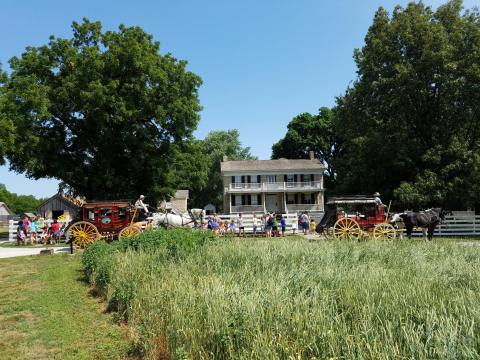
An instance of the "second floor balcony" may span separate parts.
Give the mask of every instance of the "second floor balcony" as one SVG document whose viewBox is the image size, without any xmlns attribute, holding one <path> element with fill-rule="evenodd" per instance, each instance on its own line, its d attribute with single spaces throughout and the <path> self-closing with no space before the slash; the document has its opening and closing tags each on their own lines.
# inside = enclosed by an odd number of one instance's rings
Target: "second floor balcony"
<svg viewBox="0 0 480 360">
<path fill-rule="evenodd" d="M 320 181 L 307 181 L 305 182 L 274 182 L 252 183 L 231 183 L 228 188 L 228 192 L 235 193 L 243 193 L 268 192 L 287 191 L 285 192 L 304 191 L 308 190 L 311 191 L 323 191 L 322 184 Z"/>
</svg>

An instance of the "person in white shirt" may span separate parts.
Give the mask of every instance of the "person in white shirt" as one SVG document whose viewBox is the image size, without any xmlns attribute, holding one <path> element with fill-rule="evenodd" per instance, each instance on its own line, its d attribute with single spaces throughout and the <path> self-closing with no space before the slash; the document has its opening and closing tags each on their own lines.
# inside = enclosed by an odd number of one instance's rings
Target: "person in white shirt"
<svg viewBox="0 0 480 360">
<path fill-rule="evenodd" d="M 380 193 L 378 192 L 376 192 L 372 195 L 376 198 L 374 199 L 377 207 L 384 206 L 384 205 L 380 198 Z"/>
<path fill-rule="evenodd" d="M 139 211 L 140 209 L 139 219 L 141 220 L 145 220 L 149 213 L 148 208 L 149 205 L 144 203 L 143 201 L 145 197 L 144 195 L 140 195 L 139 199 L 135 202 L 135 206 Z M 140 213 L 144 212 L 143 213 L 143 214 Z"/>
</svg>

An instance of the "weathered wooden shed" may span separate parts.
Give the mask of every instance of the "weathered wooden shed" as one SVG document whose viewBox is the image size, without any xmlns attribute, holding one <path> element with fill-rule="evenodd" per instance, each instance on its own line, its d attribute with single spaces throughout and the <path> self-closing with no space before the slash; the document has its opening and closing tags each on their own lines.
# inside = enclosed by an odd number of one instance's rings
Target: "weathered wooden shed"
<svg viewBox="0 0 480 360">
<path fill-rule="evenodd" d="M 60 216 L 65 216 L 66 218 L 73 219 L 78 212 L 82 204 L 79 200 L 70 198 L 66 196 L 61 193 L 58 193 L 53 196 L 40 205 L 37 209 L 37 214 L 38 214 L 46 219 L 56 219 Z"/>
<path fill-rule="evenodd" d="M 8 224 L 8 221 L 13 218 L 14 214 L 13 213 L 4 202 L 0 202 L 0 224 L 3 225 Z"/>
</svg>

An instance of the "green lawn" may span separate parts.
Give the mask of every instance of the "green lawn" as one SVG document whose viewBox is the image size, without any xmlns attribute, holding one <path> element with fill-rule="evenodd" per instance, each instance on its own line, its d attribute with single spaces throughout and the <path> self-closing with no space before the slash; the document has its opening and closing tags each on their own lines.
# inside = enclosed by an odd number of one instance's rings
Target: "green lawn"
<svg viewBox="0 0 480 360">
<path fill-rule="evenodd" d="M 125 358 L 130 348 L 125 331 L 113 321 L 112 315 L 104 312 L 104 305 L 100 300 L 89 295 L 89 289 L 83 281 L 80 269 L 80 256 L 57 255 L 53 256 L 33 256 L 0 260 L 0 359 L 118 359 Z"/>
</svg>

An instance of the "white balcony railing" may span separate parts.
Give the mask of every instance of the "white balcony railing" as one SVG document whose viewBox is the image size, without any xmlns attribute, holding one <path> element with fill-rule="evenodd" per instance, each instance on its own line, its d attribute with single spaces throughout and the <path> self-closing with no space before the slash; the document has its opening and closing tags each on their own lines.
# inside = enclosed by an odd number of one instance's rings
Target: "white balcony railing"
<svg viewBox="0 0 480 360">
<path fill-rule="evenodd" d="M 250 192 L 273 191 L 278 191 L 301 190 L 310 190 L 319 191 L 323 190 L 321 181 L 309 181 L 307 182 L 278 182 L 270 183 L 266 182 L 260 183 L 231 183 L 229 186 L 229 192 Z"/>
<path fill-rule="evenodd" d="M 244 213 L 262 212 L 265 210 L 264 209 L 263 205 L 238 205 L 234 206 L 231 206 L 231 212 L 233 213 L 246 212 Z"/>
<path fill-rule="evenodd" d="M 321 204 L 288 204 L 286 205 L 287 209 L 287 212 L 291 212 L 310 211 L 324 211 L 323 205 Z"/>
</svg>

